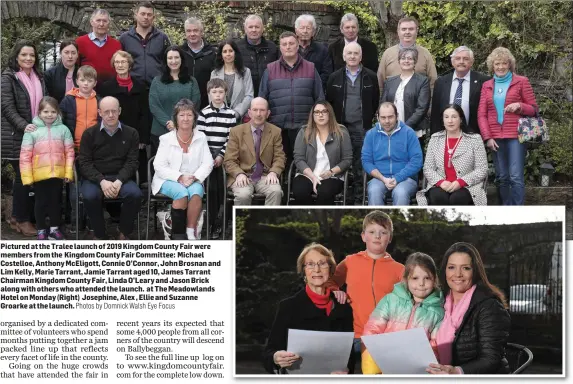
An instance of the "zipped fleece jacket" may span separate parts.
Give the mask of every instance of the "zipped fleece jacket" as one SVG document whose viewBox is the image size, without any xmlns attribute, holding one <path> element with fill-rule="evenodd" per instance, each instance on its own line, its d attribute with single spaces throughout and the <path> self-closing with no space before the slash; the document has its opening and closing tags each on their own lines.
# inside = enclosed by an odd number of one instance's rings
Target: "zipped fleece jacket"
<svg viewBox="0 0 573 384">
<path fill-rule="evenodd" d="M 269 64 L 262 77 L 259 92 L 259 96 L 268 100 L 271 113 L 269 122 L 283 129 L 298 129 L 308 121 L 308 116 L 312 107 L 316 101 L 324 99 L 321 79 L 313 64 L 299 56 L 296 62 L 292 68 L 286 63 L 282 57 L 278 60 Z"/>
<path fill-rule="evenodd" d="M 414 303 L 412 295 L 409 291 L 406 283 L 401 282 L 394 285 L 394 290 L 380 301 L 370 316 L 364 328 L 363 335 L 371 335 L 394 332 L 417 328 L 424 328 L 434 350 L 436 350 L 435 338 L 444 316 L 444 310 L 443 306 L 444 300 L 441 290 L 436 289 L 420 303 Z M 365 374 L 371 374 L 380 373 L 379 369 L 366 349 L 362 354 L 362 372 Z"/>
<path fill-rule="evenodd" d="M 362 150 L 362 163 L 364 171 L 369 174 L 376 168 L 384 177 L 395 177 L 397 184 L 409 178 L 417 180 L 419 172 L 423 165 L 423 157 L 421 148 L 417 137 L 413 129 L 409 127 L 400 120 L 396 129 L 389 136 L 378 123 L 366 133 Z"/>
<path fill-rule="evenodd" d="M 37 127 L 37 131 L 25 133 L 22 142 L 20 157 L 20 170 L 23 185 L 29 185 L 34 183 L 52 178 L 66 179 L 73 180 L 74 149 L 72 136 L 68 128 L 64 125 L 59 116 L 49 128 L 39 117 L 35 117 L 32 122 Z"/>
<path fill-rule="evenodd" d="M 401 281 L 404 271 L 404 265 L 397 262 L 387 253 L 382 257 L 378 259 L 373 259 L 367 255 L 367 251 L 360 251 L 362 252 L 347 256 L 337 267 L 332 280 L 339 287 L 347 285 L 346 292 L 351 301 L 351 306 L 353 311 L 354 337 L 359 339 L 363 333 L 363 328 L 377 304 L 382 298 L 393 290 L 395 284 Z"/>
<path fill-rule="evenodd" d="M 210 79 L 212 70 L 214 69 L 216 56 L 217 48 L 204 41 L 204 45 L 200 52 L 194 53 L 190 48 L 186 40 L 180 46 L 180 47 L 186 55 L 186 62 L 189 70 L 189 74 L 196 79 L 201 94 L 200 105 L 196 110 L 200 110 L 204 108 L 209 104 L 209 100 L 206 88 L 207 88 L 207 84 Z"/>
<path fill-rule="evenodd" d="M 277 60 L 279 56 L 279 51 L 275 43 L 262 37 L 261 42 L 257 45 L 250 45 L 246 36 L 243 38 L 235 41 L 243 59 L 244 66 L 250 69 L 251 73 L 254 92 L 254 97 L 258 96 L 260 81 L 268 64 Z"/>
<path fill-rule="evenodd" d="M 145 47 L 142 43 L 142 38 L 137 33 L 133 25 L 128 31 L 123 33 L 119 39 L 123 50 L 131 54 L 134 61 L 134 65 L 130 72 L 131 75 L 137 77 L 141 80 L 146 82 L 149 87 L 155 76 L 161 75 L 161 68 L 166 49 L 171 45 L 169 39 L 165 33 L 153 26 Z"/>
</svg>

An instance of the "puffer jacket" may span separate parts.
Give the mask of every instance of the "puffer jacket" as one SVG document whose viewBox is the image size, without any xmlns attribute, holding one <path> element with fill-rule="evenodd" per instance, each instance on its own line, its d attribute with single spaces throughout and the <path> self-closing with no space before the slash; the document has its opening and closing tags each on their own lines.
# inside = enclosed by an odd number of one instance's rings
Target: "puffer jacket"
<svg viewBox="0 0 573 384">
<path fill-rule="evenodd" d="M 465 374 L 506 374 L 510 372 L 508 362 L 505 356 L 505 350 L 511 327 L 510 315 L 496 296 L 489 292 L 482 284 L 478 283 L 462 322 L 455 336 L 452 347 L 452 365 L 461 367 Z"/>
<path fill-rule="evenodd" d="M 254 92 L 254 97 L 258 96 L 260 81 L 268 64 L 277 60 L 279 56 L 279 51 L 275 43 L 262 37 L 261 42 L 257 45 L 249 44 L 246 37 L 235 41 L 243 59 L 244 66 L 250 69 L 251 73 Z"/>
<path fill-rule="evenodd" d="M 30 99 L 29 95 L 24 85 L 20 82 L 11 68 L 7 68 L 2 72 L 1 81 L 1 155 L 3 159 L 12 158 L 19 158 L 23 135 L 26 126 L 32 122 Z M 47 95 L 47 91 L 42 74 L 37 73 L 42 85 L 43 95 Z"/>
<path fill-rule="evenodd" d="M 63 124 L 59 116 L 49 128 L 39 117 L 34 117 L 33 122 L 38 129 L 33 132 L 28 132 L 24 134 L 20 155 L 20 169 L 22 182 L 25 186 L 36 182 L 53 178 L 67 179 L 72 180 L 73 176 L 74 150 L 73 139 L 69 129 Z"/>
<path fill-rule="evenodd" d="M 441 290 L 435 290 L 420 303 L 414 303 L 412 295 L 409 291 L 405 283 L 401 282 L 394 285 L 393 291 L 384 297 L 378 304 L 370 316 L 368 321 L 364 327 L 363 335 L 371 335 L 394 332 L 417 328 L 424 328 L 433 348 L 436 350 L 435 338 L 444 316 L 444 310 L 443 306 L 444 300 Z M 366 349 L 362 353 L 362 370 L 364 374 L 369 374 L 380 373 L 379 369 Z"/>
<path fill-rule="evenodd" d="M 296 62 L 292 68 L 282 58 L 268 65 L 261 80 L 259 92 L 259 96 L 268 100 L 271 113 L 269 122 L 283 129 L 298 129 L 308 121 L 309 112 L 316 101 L 324 99 L 321 79 L 313 64 L 299 56 Z"/>
<path fill-rule="evenodd" d="M 209 100 L 206 88 L 207 88 L 207 83 L 210 79 L 212 70 L 214 69 L 215 65 L 216 54 L 217 48 L 204 41 L 204 45 L 201 51 L 195 54 L 190 48 L 186 40 L 185 40 L 180 47 L 186 55 L 187 66 L 189 70 L 189 74 L 196 79 L 199 87 L 201 98 L 200 108 L 197 110 L 201 110 L 209 104 Z"/>
<path fill-rule="evenodd" d="M 44 79 L 48 93 L 49 95 L 53 97 L 59 102 L 63 99 L 66 93 L 66 77 L 68 73 L 68 69 L 66 69 L 61 61 L 55 65 L 48 69 L 44 74 Z M 77 71 L 79 67 L 76 63 L 72 78 L 75 87 L 77 87 Z"/>
</svg>

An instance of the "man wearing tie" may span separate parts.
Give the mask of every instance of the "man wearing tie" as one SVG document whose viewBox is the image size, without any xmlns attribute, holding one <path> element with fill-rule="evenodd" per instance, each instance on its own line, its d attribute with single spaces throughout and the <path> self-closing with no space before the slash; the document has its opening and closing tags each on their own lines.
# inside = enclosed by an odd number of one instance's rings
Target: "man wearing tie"
<svg viewBox="0 0 573 384">
<path fill-rule="evenodd" d="M 454 50 L 451 56 L 451 61 L 453 70 L 438 78 L 435 82 L 431 108 L 431 134 L 439 131 L 443 129 L 442 118 L 443 108 L 450 103 L 460 105 L 464 112 L 469 130 L 473 133 L 480 133 L 477 120 L 477 111 L 480 99 L 482 84 L 492 77 L 471 70 L 474 60 L 474 55 L 472 50 L 465 46 L 460 46 Z"/>
</svg>

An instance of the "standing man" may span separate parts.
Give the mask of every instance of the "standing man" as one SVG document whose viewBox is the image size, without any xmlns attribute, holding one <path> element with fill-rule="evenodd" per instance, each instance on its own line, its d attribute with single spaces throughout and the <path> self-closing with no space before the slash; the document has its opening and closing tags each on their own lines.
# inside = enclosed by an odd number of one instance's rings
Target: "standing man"
<svg viewBox="0 0 573 384">
<path fill-rule="evenodd" d="M 285 167 L 285 155 L 282 148 L 280 128 L 268 123 L 267 119 L 270 113 L 267 101 L 261 97 L 253 98 L 249 111 L 250 123 L 239 125 L 231 129 L 224 159 L 224 166 L 228 176 L 227 187 L 231 187 L 235 197 L 235 205 L 251 205 L 253 193 L 261 193 L 265 195 L 265 205 L 280 205 L 282 194 L 279 178 Z"/>
<path fill-rule="evenodd" d="M 428 77 L 430 84 L 430 89 L 432 89 L 437 78 L 437 73 L 434 61 L 429 51 L 425 48 L 416 44 L 416 40 L 418 31 L 418 22 L 415 18 L 409 17 L 404 17 L 398 21 L 398 28 L 397 28 L 399 43 L 385 50 L 382 56 L 377 72 L 379 85 L 382 93 L 383 84 L 385 80 L 392 76 L 396 76 L 401 74 L 401 69 L 398 60 L 398 55 L 400 48 L 413 47 L 418 50 L 418 59 L 415 67 L 415 71 Z"/>
<path fill-rule="evenodd" d="M 171 44 L 166 34 L 160 30 L 154 27 L 154 5 L 150 2 L 146 1 L 138 4 L 134 11 L 134 15 L 136 26 L 132 26 L 129 31 L 125 32 L 120 36 L 119 40 L 124 51 L 130 53 L 134 61 L 133 67 L 130 73 L 146 83 L 149 88 L 154 77 L 160 75 L 161 67 L 164 57 L 165 51 Z"/>
<path fill-rule="evenodd" d="M 282 140 L 285 153 L 287 157 L 287 168 L 293 159 L 293 153 L 296 137 L 301 126 L 307 123 L 310 111 L 315 102 L 319 100 L 324 100 L 324 96 L 321 79 L 313 63 L 303 59 L 298 52 L 298 41 L 294 33 L 287 31 L 280 34 L 280 44 L 281 58 L 267 66 L 260 83 L 259 96 L 269 101 L 271 115 L 270 122 L 282 128 Z"/>
<path fill-rule="evenodd" d="M 467 126 L 472 133 L 480 133 L 477 118 L 477 112 L 480 100 L 482 86 L 484 82 L 492 78 L 476 71 L 471 70 L 474 60 L 474 55 L 472 50 L 465 46 L 460 46 L 455 49 L 451 56 L 451 61 L 453 70 L 438 78 L 435 83 L 431 111 L 431 134 L 442 130 L 442 116 L 443 108 L 449 104 L 456 104 L 460 105 L 464 112 Z"/>
<path fill-rule="evenodd" d="M 375 72 L 378 70 L 378 51 L 376 45 L 367 39 L 358 36 L 359 28 L 357 17 L 351 13 L 346 13 L 341 19 L 340 26 L 340 30 L 343 35 L 329 46 L 328 50 L 333 62 L 333 69 L 337 70 L 346 66 L 343 57 L 343 50 L 346 45 L 351 42 L 356 42 L 362 47 L 362 60 L 363 66 Z"/>
<path fill-rule="evenodd" d="M 352 185 L 355 205 L 362 205 L 363 186 L 361 154 L 365 133 L 371 128 L 380 96 L 376 73 L 362 65 L 362 51 L 359 43 L 351 42 L 344 47 L 343 56 L 346 66 L 336 71 L 329 77 L 326 90 L 326 100 L 331 103 L 338 122 L 348 129 L 352 143 L 353 157 L 352 169 L 353 177 Z"/>
<path fill-rule="evenodd" d="M 382 102 L 379 108 L 378 115 L 379 121 L 374 128 L 367 132 L 362 151 L 363 170 L 373 177 L 368 183 L 368 205 L 385 205 L 386 194 L 391 193 L 393 205 L 409 205 L 412 197 L 416 194 L 418 186 L 418 173 L 423 166 L 422 151 L 417 136 L 413 129 L 397 119 L 397 108 L 392 102 Z"/>
<path fill-rule="evenodd" d="M 304 59 L 313 63 L 320 76 L 322 81 L 323 89 L 326 87 L 326 83 L 333 70 L 332 64 L 332 60 L 328 52 L 327 46 L 322 43 L 315 42 L 313 39 L 317 29 L 316 19 L 311 15 L 305 14 L 298 17 L 295 22 L 295 31 L 299 44 L 298 52 Z"/>
<path fill-rule="evenodd" d="M 86 35 L 81 36 L 76 39 L 79 52 L 79 66 L 90 65 L 97 71 L 97 84 L 101 85 L 107 80 L 115 76 L 115 69 L 112 67 L 111 60 L 115 52 L 122 49 L 120 42 L 112 37 L 108 35 L 109 31 L 110 16 L 108 11 L 103 9 L 97 8 L 92 14 L 90 18 L 90 23 L 93 31 Z"/>
<path fill-rule="evenodd" d="M 207 83 L 210 80 L 211 72 L 214 68 L 216 53 L 216 47 L 211 45 L 203 40 L 204 32 L 204 28 L 201 20 L 192 16 L 186 20 L 184 24 L 185 28 L 186 41 L 180 47 L 187 56 L 187 65 L 189 69 L 189 74 L 196 78 L 200 91 L 201 101 L 200 110 L 209 104 L 208 94 L 206 89 Z"/>
<path fill-rule="evenodd" d="M 260 80 L 268 64 L 278 59 L 278 49 L 275 43 L 263 37 L 264 29 L 262 18 L 260 16 L 252 14 L 245 19 L 244 26 L 245 38 L 237 40 L 236 42 L 243 59 L 244 66 L 250 68 L 254 91 L 254 97 L 258 96 Z"/>
</svg>

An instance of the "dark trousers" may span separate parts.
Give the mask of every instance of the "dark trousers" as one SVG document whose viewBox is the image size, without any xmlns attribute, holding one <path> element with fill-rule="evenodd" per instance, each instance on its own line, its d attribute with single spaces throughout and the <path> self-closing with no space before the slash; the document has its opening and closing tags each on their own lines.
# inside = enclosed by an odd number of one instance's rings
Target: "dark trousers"
<svg viewBox="0 0 573 384">
<path fill-rule="evenodd" d="M 352 167 L 352 177 L 353 175 L 352 183 L 353 199 L 355 205 L 362 205 L 363 193 L 363 172 L 361 156 L 362 149 L 364 138 L 364 129 L 351 129 L 349 133 L 351 140 L 353 154 Z"/>
<path fill-rule="evenodd" d="M 62 213 L 61 208 L 62 196 L 63 180 L 58 178 L 51 178 L 46 180 L 40 181 L 34 183 L 35 199 L 35 208 L 36 226 L 38 230 L 48 229 L 48 225 L 46 223 L 46 217 L 49 217 L 49 226 L 54 227 L 60 226 Z"/>
<path fill-rule="evenodd" d="M 103 211 L 104 195 L 99 184 L 88 180 L 83 180 L 80 189 L 85 207 L 91 223 L 92 228 L 96 237 L 101 238 L 106 238 L 104 215 L 103 217 Z M 134 181 L 130 180 L 121 186 L 118 196 L 122 201 L 119 229 L 124 235 L 128 235 L 133 231 L 134 225 L 134 219 L 136 218 L 141 206 L 142 195 L 141 191 Z M 115 180 L 115 178 L 110 178 L 110 180 Z"/>
<path fill-rule="evenodd" d="M 428 202 L 429 205 L 474 205 L 474 203 L 471 194 L 467 188 L 460 188 L 459 190 L 449 193 L 445 191 L 439 187 L 433 187 L 427 192 Z"/>
<path fill-rule="evenodd" d="M 148 149 L 144 148 L 143 149 L 139 149 L 139 155 L 138 159 L 139 163 L 139 170 L 138 168 L 139 175 L 139 179 L 140 183 L 143 183 L 148 182 L 147 177 L 147 160 L 148 162 L 147 154 L 147 150 Z"/>
<path fill-rule="evenodd" d="M 335 196 L 342 191 L 344 184 L 342 180 L 335 178 L 326 179 L 321 181 L 321 184 L 317 185 L 317 195 L 314 203 L 312 195 L 313 193 L 312 182 L 305 176 L 299 175 L 294 178 L 292 186 L 292 190 L 294 201 L 293 205 L 334 205 Z"/>
<path fill-rule="evenodd" d="M 299 129 L 282 129 L 282 138 L 283 150 L 286 157 L 286 161 L 285 170 L 288 170 L 293 160 L 293 155 L 296 138 L 298 134 Z"/>
<path fill-rule="evenodd" d="M 30 197 L 31 187 L 23 185 L 19 166 L 19 160 L 11 160 L 10 162 L 15 172 L 13 188 L 12 213 L 12 216 L 20 223 L 32 221 L 34 206 L 34 199 Z"/>
<path fill-rule="evenodd" d="M 159 136 L 158 136 L 151 134 L 150 137 L 150 145 L 151 147 L 150 158 L 156 155 L 159 145 Z"/>
<path fill-rule="evenodd" d="M 225 197 L 226 192 L 226 188 L 223 182 L 223 168 L 222 166 L 214 168 L 209 176 L 208 183 L 209 181 L 209 206 L 208 204 L 209 221 L 210 225 L 215 225 L 218 215 L 219 211 L 223 205 Z M 232 216 L 227 215 L 228 218 Z"/>
</svg>

